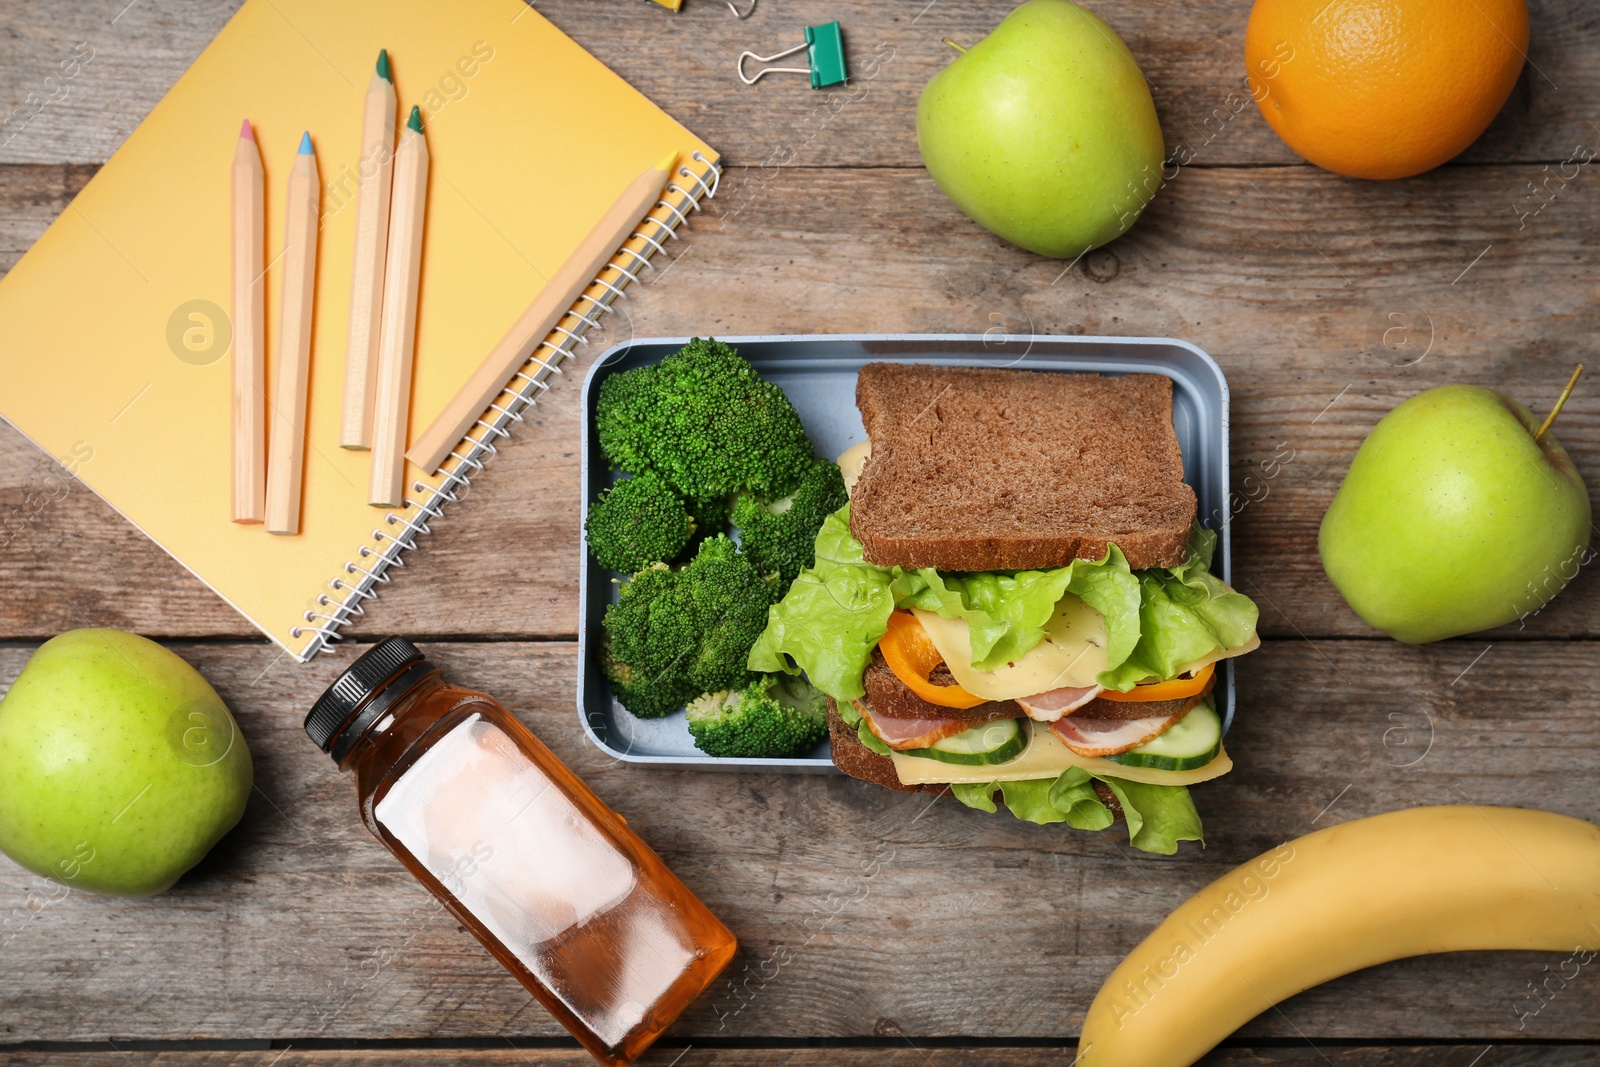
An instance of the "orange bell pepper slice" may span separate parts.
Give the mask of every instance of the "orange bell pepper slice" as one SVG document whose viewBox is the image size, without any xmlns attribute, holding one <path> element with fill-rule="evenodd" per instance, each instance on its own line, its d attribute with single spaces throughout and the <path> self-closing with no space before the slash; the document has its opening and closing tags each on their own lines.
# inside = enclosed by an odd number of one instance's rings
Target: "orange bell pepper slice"
<svg viewBox="0 0 1600 1067">
<path fill-rule="evenodd" d="M 919 621 L 909 611 L 895 610 L 890 614 L 887 632 L 878 644 L 887 666 L 904 685 L 924 701 L 942 707 L 965 709 L 984 703 L 985 699 L 971 693 L 958 685 L 937 685 L 929 681 L 929 674 L 943 661 L 943 657 Z"/>
<path fill-rule="evenodd" d="M 1126 693 L 1110 689 L 1103 690 L 1099 695 L 1100 699 L 1131 702 L 1173 700 L 1197 695 L 1203 692 L 1214 674 L 1214 664 L 1208 664 L 1190 678 L 1180 678 L 1157 683 L 1138 685 Z"/>
</svg>

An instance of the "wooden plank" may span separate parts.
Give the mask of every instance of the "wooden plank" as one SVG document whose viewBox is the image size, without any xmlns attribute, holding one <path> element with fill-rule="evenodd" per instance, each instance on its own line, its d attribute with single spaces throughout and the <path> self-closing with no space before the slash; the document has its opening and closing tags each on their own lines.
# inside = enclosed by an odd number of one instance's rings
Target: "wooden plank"
<svg viewBox="0 0 1600 1067">
<path fill-rule="evenodd" d="M 734 969 L 672 1031 L 675 1040 L 881 1036 L 1071 1039 L 1103 977 L 1173 906 L 1232 866 L 1317 827 L 1414 804 L 1466 802 L 1541 807 L 1595 820 L 1600 753 L 1591 742 L 1600 704 L 1600 668 L 1587 643 L 1529 642 L 1483 656 L 1462 642 L 1415 649 L 1377 641 L 1271 641 L 1241 667 L 1241 713 L 1229 741 L 1237 772 L 1196 790 L 1209 841 L 1169 859 L 1132 854 L 1118 836 L 1040 827 L 834 776 L 726 774 L 629 767 L 602 757 L 581 734 L 572 705 L 574 646 L 562 643 L 431 643 L 427 650 L 453 680 L 498 695 L 633 824 L 742 939 Z M 274 1039 L 282 1041 L 556 1036 L 552 1022 L 359 826 L 352 787 L 300 732 L 300 715 L 350 653 L 298 669 L 262 645 L 178 645 L 234 707 L 255 758 L 257 788 L 241 825 L 175 890 L 142 902 L 59 893 L 48 883 L 0 860 L 0 1003 L 7 1005 L 0 1040 Z M 1536 953 L 1477 953 L 1397 962 L 1315 988 L 1245 1027 L 1240 1040 L 1600 1040 L 1600 984 L 1573 980 L 1533 1017 L 1518 1017 L 1518 1001 L 1560 958 Z M 0 684 L 20 670 L 26 648 L 0 647 Z"/>
<path fill-rule="evenodd" d="M 1069 269 L 1005 245 L 954 214 L 926 176 L 893 170 L 735 169 L 716 200 L 669 249 L 679 258 L 633 292 L 592 348 L 640 336 L 828 332 L 988 332 L 997 365 L 1012 361 L 1022 333 L 1175 336 L 1210 350 L 1229 375 L 1232 392 L 1237 567 L 1239 586 L 1262 600 L 1264 632 L 1284 636 L 1369 635 L 1322 576 L 1315 548 L 1316 526 L 1362 437 L 1385 411 L 1416 390 L 1446 382 L 1492 382 L 1540 410 L 1552 401 L 1575 359 L 1593 359 L 1594 250 L 1587 236 L 1600 210 L 1585 173 L 1538 215 L 1519 221 L 1515 209 L 1531 175 L 1527 167 L 1451 168 L 1414 184 L 1351 184 L 1306 168 L 1186 171 L 1129 236 Z M 470 634 L 489 627 L 516 637 L 570 636 L 576 629 L 578 391 L 586 362 L 561 379 L 363 620 L 357 633 Z M 14 431 L 0 429 L 0 634 L 29 639 L 92 623 L 178 636 L 251 634 L 244 621 L 81 487 L 66 481 Z M 54 216 L 84 168 L 0 168 L 1 245 L 20 248 Z M 1600 587 L 1586 569 L 1571 590 L 1524 626 L 1495 636 L 1591 636 L 1600 632 Z M 1591 479 L 1600 471 L 1600 395 L 1585 382 L 1557 429 Z"/>
<path fill-rule="evenodd" d="M 969 44 L 987 34 L 1011 6 L 949 0 L 888 4 L 867 0 L 791 0 L 745 21 L 736 21 L 719 0 L 692 0 L 679 15 L 634 4 L 600 4 L 587 0 L 543 0 L 538 9 L 630 82 L 738 164 L 920 166 L 914 131 L 915 102 L 925 82 L 954 58 L 941 36 Z M 12 0 L 0 25 L 0 68 L 9 75 L 0 90 L 0 120 L 13 116 L 0 135 L 0 162 L 102 162 L 114 150 L 224 24 L 239 2 L 100 0 L 64 9 L 48 0 Z M 1244 87 L 1243 39 L 1249 4 L 1239 0 L 1137 2 L 1133 0 L 1100 0 L 1090 6 L 1124 37 L 1151 83 L 1169 151 L 1199 166 L 1298 162 L 1262 119 Z M 1600 75 L 1591 62 L 1600 33 L 1581 0 L 1533 0 L 1530 66 L 1490 131 L 1461 158 L 1471 162 L 1562 161 L 1578 142 L 1596 144 L 1592 121 L 1600 94 Z M 735 60 L 744 48 L 768 55 L 800 42 L 801 26 L 835 19 L 843 25 L 853 81 L 835 90 L 813 92 L 803 78 L 776 76 L 746 87 L 735 77 Z M 396 58 L 401 95 L 418 92 L 425 82 Z"/>
<path fill-rule="evenodd" d="M 95 163 L 27 166 L 0 166 L 0 271 L 9 271 L 47 227 L 66 207 L 99 168 Z"/>
<path fill-rule="evenodd" d="M 592 1067 L 593 1059 L 577 1049 L 539 1048 L 420 1050 L 304 1050 L 290 1046 L 282 1050 L 234 1051 L 143 1050 L 14 1052 L 5 1057 L 12 1067 L 284 1067 L 384 1067 L 395 1063 L 411 1067 L 502 1067 L 536 1062 L 551 1067 Z M 915 1046 L 908 1044 L 899 1047 L 730 1049 L 660 1045 L 638 1061 L 641 1067 L 968 1067 L 1070 1067 L 1075 1055 L 1073 1048 Z M 1343 1067 L 1467 1067 L 1477 1054 L 1488 1067 L 1577 1067 L 1595 1062 L 1600 1046 L 1588 1045 L 1522 1047 L 1499 1044 L 1356 1047 L 1223 1048 L 1202 1060 L 1199 1067 L 1275 1067 L 1292 1064 Z"/>
</svg>

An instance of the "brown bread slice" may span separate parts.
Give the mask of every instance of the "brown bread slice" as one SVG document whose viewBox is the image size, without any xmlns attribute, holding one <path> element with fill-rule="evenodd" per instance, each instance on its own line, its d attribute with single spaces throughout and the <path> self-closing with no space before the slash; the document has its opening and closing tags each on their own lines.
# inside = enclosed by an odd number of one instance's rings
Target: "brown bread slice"
<svg viewBox="0 0 1600 1067">
<path fill-rule="evenodd" d="M 996 719 L 1022 717 L 1025 712 L 1013 701 L 990 701 L 965 709 L 945 707 L 933 704 L 916 695 L 890 670 L 879 651 L 875 649 L 862 679 L 873 714 L 887 718 L 914 719 L 944 718 L 969 720 L 975 724 Z M 947 668 L 930 679 L 939 685 L 939 674 L 950 677 Z"/>
<path fill-rule="evenodd" d="M 900 782 L 890 758 L 876 753 L 861 744 L 856 730 L 845 723 L 840 715 L 835 701 L 830 697 L 827 701 L 831 756 L 836 766 L 847 775 L 897 791 L 942 793 L 948 788 L 942 785 L 906 786 Z"/>
<path fill-rule="evenodd" d="M 1102 559 L 1108 544 L 1117 543 L 1133 568 L 1178 566 L 1185 560 L 1197 499 L 1183 479 L 1182 459 L 1172 421 L 1172 384 L 1165 376 L 1138 373 L 1124 376 L 873 363 L 858 372 L 857 404 L 871 442 L 871 455 L 852 494 L 850 526 L 868 561 L 879 565 L 965 571 L 1060 567 L 1076 558 Z"/>
<path fill-rule="evenodd" d="M 849 776 L 897 791 L 942 794 L 950 787 L 940 784 L 908 786 L 901 783 L 890 758 L 873 752 L 861 744 L 854 729 L 845 724 L 837 709 L 836 702 L 830 697 L 827 702 L 831 757 L 838 768 Z M 1098 797 L 1112 812 L 1116 820 L 1122 820 L 1124 816 L 1114 793 L 1100 781 L 1094 780 L 1093 784 Z"/>
<path fill-rule="evenodd" d="M 1076 717 L 1117 720 L 1130 720 L 1158 716 L 1165 717 L 1190 711 L 1211 693 L 1215 683 L 1214 677 L 1202 693 L 1190 697 L 1159 701 L 1116 701 L 1097 698 L 1070 714 Z"/>
</svg>

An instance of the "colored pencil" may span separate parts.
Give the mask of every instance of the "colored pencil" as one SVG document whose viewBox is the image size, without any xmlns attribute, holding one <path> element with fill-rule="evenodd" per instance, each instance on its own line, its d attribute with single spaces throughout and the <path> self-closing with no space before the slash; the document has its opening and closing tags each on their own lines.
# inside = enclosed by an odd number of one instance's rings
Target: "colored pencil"
<svg viewBox="0 0 1600 1067">
<path fill-rule="evenodd" d="M 474 373 L 408 451 L 407 457 L 428 473 L 436 471 L 518 369 L 528 361 L 536 346 L 545 339 L 659 200 L 676 157 L 675 153 L 640 175 L 622 193 L 566 262 L 562 265 Z"/>
<path fill-rule="evenodd" d="M 304 463 L 320 192 L 318 170 L 309 132 L 304 134 L 289 176 L 279 322 L 271 400 L 271 431 L 269 437 L 265 524 L 269 533 L 291 535 L 299 532 Z"/>
<path fill-rule="evenodd" d="M 418 107 L 413 107 L 396 150 L 387 260 L 384 275 L 380 337 L 376 367 L 376 381 L 369 502 L 375 506 L 396 507 L 404 502 L 405 449 L 409 420 L 418 292 L 430 157 Z"/>
<path fill-rule="evenodd" d="M 360 154 L 357 173 L 356 226 L 340 439 L 343 448 L 365 449 L 371 446 L 376 363 L 382 305 L 383 282 L 389 229 L 391 186 L 396 135 L 396 98 L 387 51 L 381 51 L 365 97 Z"/>
<path fill-rule="evenodd" d="M 233 336 L 231 425 L 232 522 L 259 523 L 264 519 L 266 467 L 265 400 L 265 278 L 264 181 L 261 157 L 249 119 L 244 121 L 237 141 L 232 165 L 231 188 L 233 240 L 232 244 L 231 291 Z"/>
</svg>

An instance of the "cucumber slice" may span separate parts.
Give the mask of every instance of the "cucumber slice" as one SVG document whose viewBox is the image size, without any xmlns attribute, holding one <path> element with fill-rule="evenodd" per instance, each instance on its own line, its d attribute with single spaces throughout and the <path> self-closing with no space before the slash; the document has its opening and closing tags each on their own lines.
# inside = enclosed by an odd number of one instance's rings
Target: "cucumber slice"
<svg viewBox="0 0 1600 1067">
<path fill-rule="evenodd" d="M 1107 756 L 1103 758 L 1123 765 L 1166 770 L 1187 770 L 1203 767 L 1216 758 L 1221 748 L 1222 726 L 1220 717 L 1207 701 L 1202 701 L 1166 732 L 1143 745 L 1123 753 Z"/>
<path fill-rule="evenodd" d="M 1003 763 L 1015 758 L 1027 747 L 1029 735 L 1023 728 L 1022 720 L 1008 719 L 983 723 L 953 736 L 934 742 L 931 747 L 904 751 L 905 755 L 928 758 L 959 765 L 987 765 Z"/>
</svg>

